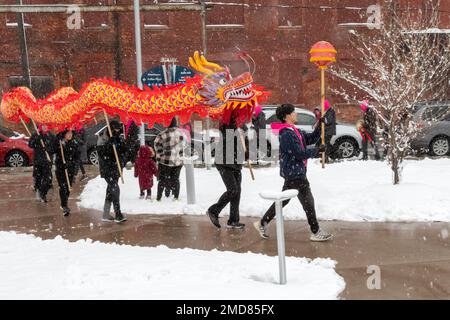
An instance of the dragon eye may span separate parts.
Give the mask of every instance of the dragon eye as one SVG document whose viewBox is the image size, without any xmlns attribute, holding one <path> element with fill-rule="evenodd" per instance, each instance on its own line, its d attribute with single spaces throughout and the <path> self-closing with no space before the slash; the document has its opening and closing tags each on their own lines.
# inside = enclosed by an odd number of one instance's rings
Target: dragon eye
<svg viewBox="0 0 450 320">
<path fill-rule="evenodd" d="M 219 82 L 220 85 L 224 86 L 227 82 L 225 79 L 220 79 Z"/>
</svg>

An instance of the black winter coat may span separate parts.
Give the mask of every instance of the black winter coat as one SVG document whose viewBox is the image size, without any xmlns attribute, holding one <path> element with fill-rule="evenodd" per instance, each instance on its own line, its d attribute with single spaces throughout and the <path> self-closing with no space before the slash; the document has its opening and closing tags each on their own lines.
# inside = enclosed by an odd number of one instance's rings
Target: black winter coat
<svg viewBox="0 0 450 320">
<path fill-rule="evenodd" d="M 258 133 L 260 129 L 266 129 L 266 118 L 264 112 L 261 111 L 258 115 L 259 116 L 254 116 L 253 114 L 252 121 L 253 125 L 255 130 L 256 130 Z"/>
<path fill-rule="evenodd" d="M 326 112 L 324 117 L 325 131 L 325 135 L 327 136 L 331 136 L 336 135 L 336 116 L 335 111 L 333 108 L 329 108 Z"/>
<path fill-rule="evenodd" d="M 304 162 L 307 159 L 316 157 L 318 153 L 318 148 L 316 147 L 312 149 L 307 149 L 307 146 L 314 144 L 320 139 L 321 132 L 320 125 L 311 133 L 306 133 L 300 130 L 299 131 L 302 137 L 303 145 L 301 142 L 295 131 L 290 128 L 285 128 L 280 131 L 279 135 L 280 147 L 280 176 L 289 181 L 305 178 L 307 169 Z"/>
<path fill-rule="evenodd" d="M 54 152 L 54 145 L 56 138 L 55 136 L 49 133 L 43 134 L 37 134 L 35 131 L 31 136 L 28 144 L 30 148 L 34 149 L 33 160 L 33 165 L 45 165 L 49 163 L 45 151 L 49 154 L 51 160 Z M 44 141 L 45 148 L 42 147 L 41 140 Z"/>
<path fill-rule="evenodd" d="M 233 169 L 237 170 L 241 170 L 243 162 L 248 159 L 248 148 L 245 148 L 245 153 L 240 134 L 241 134 L 244 139 L 244 132 L 239 132 L 235 124 L 231 123 L 228 125 L 222 124 L 219 129 L 220 133 L 220 139 L 218 144 L 216 148 L 216 154 L 215 161 L 216 165 L 223 166 Z"/>
<path fill-rule="evenodd" d="M 115 144 L 121 168 L 124 168 L 125 165 L 126 149 L 125 143 L 122 137 L 118 136 L 114 136 L 110 139 L 106 129 L 103 134 L 99 136 L 97 144 L 97 148 L 99 159 L 99 165 L 100 173 L 101 177 L 108 180 L 111 179 L 119 179 L 120 175 L 117 166 L 116 160 L 113 149 L 113 145 Z"/>
<path fill-rule="evenodd" d="M 55 150 L 55 161 L 56 171 L 63 173 L 66 167 L 70 174 L 74 174 L 77 163 L 79 159 L 79 146 L 75 139 L 66 142 L 58 137 L 54 143 L 53 150 Z M 66 164 L 64 166 L 60 144 L 61 140 L 64 153 L 64 157 Z"/>
<path fill-rule="evenodd" d="M 370 106 L 367 110 L 366 112 L 365 110 L 363 121 L 364 119 L 364 127 L 369 134 L 373 137 L 374 137 L 376 133 L 377 123 L 377 117 L 375 112 Z"/>
</svg>

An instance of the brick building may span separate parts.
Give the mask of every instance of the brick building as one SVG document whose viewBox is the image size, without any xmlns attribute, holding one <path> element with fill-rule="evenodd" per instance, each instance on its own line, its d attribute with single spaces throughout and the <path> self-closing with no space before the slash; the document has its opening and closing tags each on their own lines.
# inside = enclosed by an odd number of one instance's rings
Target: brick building
<svg viewBox="0 0 450 320">
<path fill-rule="evenodd" d="M 291 102 L 312 109 L 319 103 L 319 73 L 309 61 L 308 51 L 315 42 L 322 40 L 330 41 L 338 51 L 338 59 L 347 61 L 353 57 L 348 41 L 349 28 L 364 28 L 368 18 L 367 8 L 377 2 L 373 0 L 219 0 L 207 14 L 207 55 L 209 60 L 230 66 L 233 74 L 246 70 L 246 65 L 235 56 L 241 50 L 251 53 L 257 64 L 254 80 L 272 92 L 269 103 Z M 31 73 L 36 96 L 43 97 L 55 88 L 70 85 L 73 78 L 73 86 L 78 89 L 92 77 L 105 77 L 122 80 L 133 85 L 136 81 L 135 64 L 134 21 L 133 12 L 119 13 L 81 13 L 82 22 L 80 29 L 69 29 L 67 25 L 69 13 L 28 13 L 24 16 Z M 200 12 L 141 12 L 143 59 L 143 71 L 160 64 L 161 57 L 176 57 L 179 65 L 187 65 L 187 59 L 194 51 L 202 49 L 201 23 Z M 0 88 L 3 93 L 18 84 L 22 74 L 17 19 L 15 13 L 0 13 Z M 352 122 L 360 115 L 354 105 L 348 105 L 330 94 L 331 101 L 337 105 L 339 119 Z M 134 0 L 67 0 L 63 3 L 106 5 L 121 4 L 132 4 Z M 450 0 L 441 0 L 442 28 L 450 28 Z M 23 4 L 58 4 L 61 0 L 24 0 Z M 420 9 L 424 1 L 404 0 L 399 2 L 415 3 Z M 16 4 L 16 0 L 2 0 L 2 4 Z M 155 0 L 140 0 L 141 4 L 154 4 Z M 329 86 L 337 85 L 330 79 Z M 159 0 L 159 3 L 177 1 Z M 291 7 L 279 7 L 280 3 Z"/>
</svg>

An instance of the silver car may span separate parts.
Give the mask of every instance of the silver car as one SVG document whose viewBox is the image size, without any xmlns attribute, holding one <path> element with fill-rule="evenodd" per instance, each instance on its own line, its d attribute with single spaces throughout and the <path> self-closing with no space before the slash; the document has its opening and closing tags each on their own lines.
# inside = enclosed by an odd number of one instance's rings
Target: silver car
<svg viewBox="0 0 450 320">
<path fill-rule="evenodd" d="M 337 158 L 346 159 L 358 156 L 362 147 L 362 140 L 361 136 L 354 126 L 336 123 L 336 135 L 334 135 L 331 141 L 334 151 L 332 157 Z M 268 144 L 268 152 L 270 157 L 271 152 L 279 149 L 279 142 L 278 137 L 275 137 L 270 128 L 271 123 L 280 121 L 276 116 L 276 110 L 277 106 L 263 106 L 262 110 L 266 117 L 266 128 Z M 301 108 L 296 108 L 297 118 L 297 127 L 305 132 L 310 133 L 313 131 L 313 125 L 316 121 L 314 113 L 308 110 Z"/>
<path fill-rule="evenodd" d="M 450 154 L 450 102 L 433 103 L 421 104 L 416 107 L 417 111 L 414 115 L 414 120 L 418 125 L 421 130 L 419 134 L 415 137 L 411 143 L 411 148 L 416 151 L 421 152 L 427 152 L 431 155 L 436 156 L 445 156 Z"/>
</svg>

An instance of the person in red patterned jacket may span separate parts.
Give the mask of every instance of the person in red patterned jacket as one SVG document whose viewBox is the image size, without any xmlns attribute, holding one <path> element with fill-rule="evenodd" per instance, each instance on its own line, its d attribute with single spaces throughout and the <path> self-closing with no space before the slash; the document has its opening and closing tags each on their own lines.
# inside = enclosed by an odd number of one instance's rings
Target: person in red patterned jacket
<svg viewBox="0 0 450 320">
<path fill-rule="evenodd" d="M 154 150 L 150 147 L 146 145 L 140 147 L 138 152 L 138 156 L 135 162 L 135 169 L 134 176 L 139 179 L 140 193 L 140 198 L 151 199 L 151 189 L 153 186 L 153 176 L 158 176 L 158 170 L 155 162 L 152 158 L 155 154 Z M 148 193 L 145 195 L 145 191 Z"/>
</svg>

